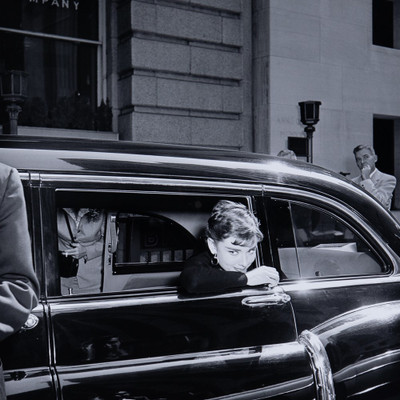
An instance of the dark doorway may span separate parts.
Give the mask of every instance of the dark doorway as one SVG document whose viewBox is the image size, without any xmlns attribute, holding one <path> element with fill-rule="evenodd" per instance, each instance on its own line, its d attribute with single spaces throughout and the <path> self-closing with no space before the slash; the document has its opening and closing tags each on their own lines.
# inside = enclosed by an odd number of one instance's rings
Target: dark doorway
<svg viewBox="0 0 400 400">
<path fill-rule="evenodd" d="M 393 42 L 393 1 L 389 0 L 373 0 L 373 44 L 375 45 L 393 48 L 394 43 Z"/>
<path fill-rule="evenodd" d="M 376 166 L 382 172 L 394 175 L 394 120 L 390 119 L 384 119 L 374 118 L 373 125 L 373 145 L 378 158 Z"/>
</svg>

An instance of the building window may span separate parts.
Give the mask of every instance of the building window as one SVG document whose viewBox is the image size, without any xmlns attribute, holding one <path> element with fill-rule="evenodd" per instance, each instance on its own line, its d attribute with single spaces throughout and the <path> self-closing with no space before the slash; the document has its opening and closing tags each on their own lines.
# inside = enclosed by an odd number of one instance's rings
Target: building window
<svg viewBox="0 0 400 400">
<path fill-rule="evenodd" d="M 384 47 L 400 49 L 400 4 L 399 0 L 373 0 L 373 44 Z"/>
<path fill-rule="evenodd" d="M 108 126 L 100 126 L 99 110 L 104 111 L 104 104 L 99 107 L 104 95 L 101 91 L 102 84 L 97 77 L 102 76 L 102 48 L 101 33 L 104 28 L 101 16 L 104 15 L 104 3 L 93 0 L 80 1 L 76 0 L 2 0 L 0 4 L 0 72 L 11 70 L 21 70 L 27 73 L 27 97 L 19 118 L 19 125 L 43 127 L 54 127 L 72 129 L 109 130 Z M 2 122 L 8 117 L 3 114 Z"/>
</svg>

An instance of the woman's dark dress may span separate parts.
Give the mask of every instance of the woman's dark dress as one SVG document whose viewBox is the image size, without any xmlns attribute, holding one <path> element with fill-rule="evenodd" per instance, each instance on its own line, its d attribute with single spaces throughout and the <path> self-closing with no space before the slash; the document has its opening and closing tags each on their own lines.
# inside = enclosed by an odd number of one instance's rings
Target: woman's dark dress
<svg viewBox="0 0 400 400">
<path fill-rule="evenodd" d="M 219 265 L 212 265 L 212 255 L 208 252 L 203 252 L 188 259 L 185 263 L 184 268 L 180 276 L 180 284 L 188 293 L 197 294 L 223 291 L 229 289 L 239 288 L 247 285 L 247 278 L 245 274 L 240 272 L 226 271 L 222 269 Z"/>
</svg>

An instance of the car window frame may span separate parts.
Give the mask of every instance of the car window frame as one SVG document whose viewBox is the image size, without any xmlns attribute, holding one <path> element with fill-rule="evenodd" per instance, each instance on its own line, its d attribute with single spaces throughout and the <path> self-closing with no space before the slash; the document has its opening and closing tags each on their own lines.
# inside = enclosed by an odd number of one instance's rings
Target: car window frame
<svg viewBox="0 0 400 400">
<path fill-rule="evenodd" d="M 318 192 L 307 191 L 295 188 L 278 188 L 265 185 L 263 196 L 267 217 L 267 221 L 269 233 L 272 237 L 274 228 L 269 225 L 268 216 L 271 211 L 270 209 L 269 200 L 280 200 L 293 202 L 320 209 L 327 212 L 346 225 L 350 225 L 353 231 L 363 239 L 385 263 L 387 272 L 377 275 L 330 276 L 324 277 L 316 277 L 308 282 L 353 280 L 355 282 L 360 279 L 377 278 L 392 276 L 397 274 L 398 258 L 394 252 L 382 239 L 374 229 L 363 216 L 356 212 L 345 204 L 335 199 L 325 196 Z M 275 245 L 271 242 L 271 251 L 273 255 L 274 266 L 281 272 L 277 250 Z M 299 280 L 286 280 L 281 283 L 296 284 Z M 300 280 L 303 285 L 304 280 Z"/>
<path fill-rule="evenodd" d="M 47 243 L 43 243 L 43 252 L 48 254 L 44 259 L 44 264 L 46 288 L 45 296 L 49 299 L 70 298 L 57 293 L 57 279 L 52 272 L 53 258 L 57 251 L 56 228 L 55 214 L 56 210 L 56 191 L 90 192 L 127 193 L 178 195 L 200 195 L 234 199 L 235 197 L 246 200 L 250 209 L 254 211 L 255 203 L 254 196 L 262 196 L 262 185 L 257 183 L 253 184 L 245 184 L 226 182 L 220 182 L 198 181 L 168 178 L 136 177 L 119 176 L 115 177 L 108 176 L 49 174 L 40 174 L 41 190 L 45 192 L 46 202 L 41 205 L 43 212 L 43 230 L 48 233 L 52 231 L 54 235 L 44 234 Z M 144 288 L 124 291 L 95 294 L 101 296 L 112 296 L 140 292 L 151 292 L 151 289 Z M 262 252 L 260 247 L 256 258 L 256 265 L 259 266 Z M 178 286 L 174 288 L 165 288 L 165 293 L 178 292 Z M 72 298 L 76 298 L 89 295 L 76 295 Z M 164 290 L 157 289 L 157 295 Z M 50 290 L 46 289 L 49 285 Z"/>
</svg>

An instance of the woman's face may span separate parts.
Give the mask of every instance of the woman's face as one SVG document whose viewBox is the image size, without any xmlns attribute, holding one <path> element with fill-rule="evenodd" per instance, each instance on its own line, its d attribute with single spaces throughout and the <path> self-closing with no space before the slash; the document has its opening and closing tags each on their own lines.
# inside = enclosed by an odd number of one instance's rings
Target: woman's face
<svg viewBox="0 0 400 400">
<path fill-rule="evenodd" d="M 212 254 L 216 254 L 218 259 L 219 265 L 226 271 L 246 272 L 247 270 L 254 261 L 256 257 L 257 242 L 255 238 L 254 242 L 250 246 L 246 245 L 241 245 L 233 244 L 238 240 L 234 237 L 228 237 L 228 238 L 218 241 L 209 238 L 207 242 L 210 250 Z"/>
</svg>

